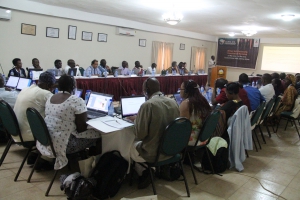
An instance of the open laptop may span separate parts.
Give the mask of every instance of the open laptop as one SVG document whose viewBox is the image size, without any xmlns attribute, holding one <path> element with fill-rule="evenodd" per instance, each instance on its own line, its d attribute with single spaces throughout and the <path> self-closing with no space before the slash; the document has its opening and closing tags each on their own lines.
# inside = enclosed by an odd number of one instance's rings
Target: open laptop
<svg viewBox="0 0 300 200">
<path fill-rule="evenodd" d="M 56 76 L 60 76 L 61 74 L 60 70 L 58 69 L 47 69 L 47 71 L 55 75 Z"/>
<path fill-rule="evenodd" d="M 23 88 L 30 87 L 32 80 L 30 79 L 24 78 L 20 78 L 17 85 L 16 89 L 21 91 Z"/>
<path fill-rule="evenodd" d="M 82 94 L 82 91 L 84 90 L 80 89 L 76 89 L 76 91 L 74 95 L 80 98 Z"/>
<path fill-rule="evenodd" d="M 11 76 L 10 76 L 7 81 L 6 86 L 6 87 L 15 88 L 17 87 L 19 79 L 19 77 Z"/>
<path fill-rule="evenodd" d="M 110 101 L 113 97 L 113 95 L 100 93 L 92 92 L 91 92 L 87 105 L 87 117 L 90 119 L 107 116 L 106 115 L 108 114 L 108 109 Z"/>
<path fill-rule="evenodd" d="M 141 106 L 146 100 L 145 96 L 128 96 L 124 97 L 120 97 L 121 101 L 121 110 L 122 118 L 124 118 L 130 116 L 137 115 L 139 110 Z"/>
<path fill-rule="evenodd" d="M 33 78 L 36 74 L 37 75 L 39 76 L 43 71 L 43 69 L 28 69 L 28 74 L 27 78 L 30 78 L 30 72 L 32 72 L 33 76 Z M 32 79 L 35 80 L 34 78 Z M 39 73 L 36 73 L 37 72 Z"/>
<path fill-rule="evenodd" d="M 71 68 L 68 70 L 68 74 L 70 77 L 72 72 L 73 72 L 73 76 L 76 76 L 77 72 L 77 68 Z"/>
<path fill-rule="evenodd" d="M 173 94 L 174 98 L 178 105 L 178 107 L 181 103 L 183 99 L 180 97 L 180 93 L 175 93 L 177 94 Z"/>
</svg>

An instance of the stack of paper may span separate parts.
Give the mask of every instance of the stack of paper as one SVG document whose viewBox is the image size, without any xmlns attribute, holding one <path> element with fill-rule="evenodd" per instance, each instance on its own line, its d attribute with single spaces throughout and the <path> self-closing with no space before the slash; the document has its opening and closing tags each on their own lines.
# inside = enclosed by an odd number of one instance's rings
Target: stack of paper
<svg viewBox="0 0 300 200">
<path fill-rule="evenodd" d="M 94 128 L 102 132 L 107 133 L 115 131 L 117 131 L 126 127 L 133 126 L 133 124 L 131 123 L 129 123 L 121 119 L 110 117 L 112 116 L 105 116 L 107 117 L 102 117 L 94 119 L 87 121 L 87 125 L 88 124 Z"/>
</svg>

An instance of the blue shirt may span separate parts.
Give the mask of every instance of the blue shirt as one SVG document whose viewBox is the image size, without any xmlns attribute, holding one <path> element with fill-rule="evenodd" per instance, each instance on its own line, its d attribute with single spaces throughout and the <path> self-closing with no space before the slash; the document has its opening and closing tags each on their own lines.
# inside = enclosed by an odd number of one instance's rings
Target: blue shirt
<svg viewBox="0 0 300 200">
<path fill-rule="evenodd" d="M 243 86 L 247 93 L 250 103 L 251 111 L 256 110 L 259 106 L 261 102 L 265 101 L 265 98 L 263 97 L 258 89 L 247 85 L 245 85 Z"/>
<path fill-rule="evenodd" d="M 102 71 L 98 68 L 100 67 L 94 68 L 91 66 L 89 66 L 86 70 L 86 75 L 90 75 L 88 74 L 93 75 L 98 75 L 96 76 L 100 75 L 101 77 L 102 73 Z"/>
<path fill-rule="evenodd" d="M 100 65 L 98 67 L 102 74 L 104 73 L 102 72 L 107 72 L 106 68 L 105 68 Z"/>
</svg>

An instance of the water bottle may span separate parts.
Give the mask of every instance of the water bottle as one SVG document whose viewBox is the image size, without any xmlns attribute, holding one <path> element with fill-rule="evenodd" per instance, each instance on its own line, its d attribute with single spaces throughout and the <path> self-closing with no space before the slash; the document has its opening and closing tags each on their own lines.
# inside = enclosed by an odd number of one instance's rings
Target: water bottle
<svg viewBox="0 0 300 200">
<path fill-rule="evenodd" d="M 176 71 L 174 70 L 172 70 L 172 75 L 176 75 Z"/>
<path fill-rule="evenodd" d="M 113 117 L 114 111 L 113 101 L 111 98 L 110 101 L 108 111 L 108 115 Z"/>
<path fill-rule="evenodd" d="M 255 87 L 255 83 L 256 82 L 252 81 L 252 87 Z"/>
<path fill-rule="evenodd" d="M 212 93 L 212 89 L 210 88 L 209 87 L 207 94 L 208 92 L 207 96 L 208 95 L 207 99 L 208 97 L 208 102 L 211 102 Z"/>
<path fill-rule="evenodd" d="M 178 88 L 177 93 L 180 93 L 180 88 Z"/>
<path fill-rule="evenodd" d="M 103 73 L 105 78 L 107 78 L 107 72 L 105 70 Z"/>
<path fill-rule="evenodd" d="M 74 74 L 73 69 L 70 74 L 70 76 L 74 76 Z"/>
<path fill-rule="evenodd" d="M 58 92 L 58 88 L 55 88 L 55 90 L 54 94 L 57 94 Z"/>
<path fill-rule="evenodd" d="M 152 76 L 155 76 L 155 73 L 153 69 L 152 72 Z"/>
<path fill-rule="evenodd" d="M 204 93 L 204 89 L 203 84 L 200 89 L 201 94 L 203 94 Z"/>
<path fill-rule="evenodd" d="M 166 72 L 166 76 L 168 76 L 168 69 Z"/>
<path fill-rule="evenodd" d="M 145 76 L 145 72 L 146 71 L 142 70 L 142 74 L 141 74 L 143 78 Z"/>
<path fill-rule="evenodd" d="M 257 80 L 255 84 L 257 88 L 258 85 L 258 81 Z"/>
<path fill-rule="evenodd" d="M 31 70 L 30 72 L 30 79 L 34 78 L 33 77 L 33 74 Z"/>
<path fill-rule="evenodd" d="M 131 70 L 128 70 L 128 75 L 131 76 L 131 72 L 132 74 Z"/>
<path fill-rule="evenodd" d="M 90 96 L 91 90 L 86 90 L 85 97 L 85 103 L 87 104 L 88 101 Z"/>
<path fill-rule="evenodd" d="M 115 70 L 114 75 L 116 77 L 118 77 L 118 72 L 119 71 Z"/>
<path fill-rule="evenodd" d="M 2 74 L 4 83 L 5 86 L 6 83 L 6 78 L 4 74 Z"/>
<path fill-rule="evenodd" d="M 219 95 L 221 90 L 220 88 L 217 88 L 217 95 Z"/>
</svg>

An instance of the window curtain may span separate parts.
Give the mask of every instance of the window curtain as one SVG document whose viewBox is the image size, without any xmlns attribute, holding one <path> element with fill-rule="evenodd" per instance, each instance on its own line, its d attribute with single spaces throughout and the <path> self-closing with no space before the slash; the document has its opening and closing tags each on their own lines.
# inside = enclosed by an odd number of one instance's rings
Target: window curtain
<svg viewBox="0 0 300 200">
<path fill-rule="evenodd" d="M 191 53 L 191 70 L 197 71 L 199 70 L 203 70 L 205 69 L 206 49 L 207 48 L 193 47 L 192 46 Z"/>
<path fill-rule="evenodd" d="M 153 41 L 152 44 L 152 63 L 156 63 L 157 65 L 157 69 L 155 70 L 160 71 L 163 69 L 163 53 L 164 49 L 163 46 L 164 46 L 163 42 L 161 42 Z"/>
</svg>

